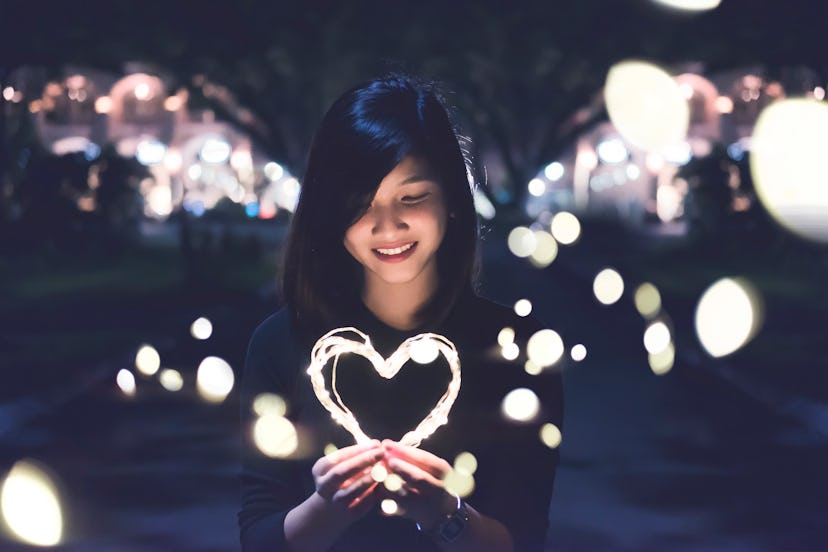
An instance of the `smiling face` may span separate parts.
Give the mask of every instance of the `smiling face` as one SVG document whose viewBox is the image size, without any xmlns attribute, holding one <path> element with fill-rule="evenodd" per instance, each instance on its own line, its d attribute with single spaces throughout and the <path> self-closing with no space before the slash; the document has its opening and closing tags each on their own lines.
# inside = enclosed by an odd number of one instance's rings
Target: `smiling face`
<svg viewBox="0 0 828 552">
<path fill-rule="evenodd" d="M 367 211 L 347 230 L 344 239 L 344 247 L 364 268 L 366 292 L 390 285 L 423 285 L 432 293 L 437 285 L 437 264 L 436 254 L 445 234 L 447 215 L 442 189 L 431 173 L 427 164 L 423 161 L 413 157 L 406 157 L 390 172 L 382 180 Z"/>
</svg>

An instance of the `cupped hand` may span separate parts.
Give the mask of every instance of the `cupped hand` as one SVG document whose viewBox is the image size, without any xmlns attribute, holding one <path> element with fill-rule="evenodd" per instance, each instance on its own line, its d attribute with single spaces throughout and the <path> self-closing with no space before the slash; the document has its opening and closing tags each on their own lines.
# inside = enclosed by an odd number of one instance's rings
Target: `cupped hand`
<svg viewBox="0 0 828 552">
<path fill-rule="evenodd" d="M 371 476 L 371 469 L 375 464 L 383 459 L 384 451 L 379 441 L 374 440 L 366 443 L 354 445 L 340 449 L 319 459 L 312 468 L 317 494 L 321 496 L 332 509 L 335 514 L 354 519 L 361 517 L 378 501 L 377 484 Z"/>
<path fill-rule="evenodd" d="M 456 499 L 446 490 L 443 482 L 446 476 L 451 470 L 451 465 L 443 459 L 427 451 L 388 440 L 384 440 L 382 445 L 385 450 L 385 460 L 389 470 L 402 478 L 404 485 L 399 491 L 390 494 L 398 504 L 400 514 L 417 522 L 426 530 L 436 527 L 443 518 L 456 508 Z"/>
</svg>

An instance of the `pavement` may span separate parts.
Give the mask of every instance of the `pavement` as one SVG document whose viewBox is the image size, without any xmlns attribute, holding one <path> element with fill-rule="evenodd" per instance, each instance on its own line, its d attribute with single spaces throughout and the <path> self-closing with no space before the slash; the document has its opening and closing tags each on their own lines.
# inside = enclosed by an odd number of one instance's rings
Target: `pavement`
<svg viewBox="0 0 828 552">
<path fill-rule="evenodd" d="M 593 297 L 591 276 L 604 264 L 623 261 L 625 248 L 636 248 L 635 241 L 617 242 L 597 237 L 562 251 L 553 264 L 542 271 L 507 253 L 504 236 L 494 231 L 484 239 L 483 293 L 507 305 L 525 297 L 533 302 L 533 315 L 560 333 L 567 346 L 582 342 L 589 353 L 584 361 L 562 360 L 566 396 L 562 454 L 551 510 L 551 544 L 554 550 L 642 551 L 653 550 L 828 550 L 828 476 L 828 387 L 812 389 L 806 398 L 789 385 L 775 385 L 771 368 L 743 366 L 738 356 L 714 361 L 701 350 L 692 331 L 692 306 L 685 298 L 664 293 L 664 305 L 675 322 L 677 361 L 673 371 L 658 377 L 649 369 L 641 338 L 645 326 L 627 293 L 617 305 L 601 306 Z M 34 458 L 49 467 L 59 483 L 66 519 L 66 539 L 61 551 L 237 551 L 237 397 L 234 392 L 221 404 L 206 404 L 194 390 L 195 368 L 206 355 L 222 356 L 240 373 L 249 332 L 275 307 L 275 293 L 267 289 L 248 296 L 214 298 L 181 310 L 168 310 L 163 304 L 143 306 L 150 321 L 145 341 L 158 347 L 163 366 L 180 370 L 185 388 L 174 394 L 163 389 L 155 379 L 138 377 L 136 397 L 126 398 L 114 384 L 117 371 L 132 366 L 135 348 L 127 348 L 93 366 L 67 366 L 62 374 L 20 376 L 28 367 L 5 366 L 6 379 L 21 392 L 0 391 L 0 475 L 20 458 Z M 769 314 L 768 325 L 778 315 L 786 335 L 801 336 L 798 345 L 813 353 L 798 356 L 807 366 L 788 365 L 780 379 L 813 372 L 824 347 L 810 315 L 786 311 L 783 304 Z M 85 320 L 83 314 L 51 313 L 46 308 L 0 326 L 4 332 L 38 332 L 43 320 L 55 317 L 42 331 L 59 332 Z M 207 316 L 215 324 L 212 338 L 198 342 L 189 336 L 189 323 L 199 316 Z M 34 549 L 0 536 L 0 550 L 19 551 Z M 127 314 L 114 311 L 89 323 L 110 324 Z M 677 239 L 669 231 L 657 239 Z"/>
</svg>

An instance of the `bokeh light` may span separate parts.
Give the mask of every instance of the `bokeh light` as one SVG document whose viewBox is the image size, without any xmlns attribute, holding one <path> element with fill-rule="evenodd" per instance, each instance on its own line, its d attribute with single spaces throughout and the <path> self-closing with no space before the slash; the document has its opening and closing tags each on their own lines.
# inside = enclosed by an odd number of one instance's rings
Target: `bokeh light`
<svg viewBox="0 0 828 552">
<path fill-rule="evenodd" d="M 208 339 L 212 335 L 213 327 L 211 321 L 204 317 L 198 317 L 192 324 L 190 330 L 191 334 L 195 339 L 204 340 Z"/>
<path fill-rule="evenodd" d="M 147 376 L 152 376 L 160 369 L 160 356 L 156 349 L 150 345 L 142 345 L 136 354 L 135 361 L 135 365 L 138 371 Z"/>
<path fill-rule="evenodd" d="M 557 256 L 558 252 L 558 245 L 554 237 L 546 231 L 539 230 L 535 232 L 536 242 L 536 247 L 529 257 L 530 262 L 537 268 L 544 268 L 552 263 Z"/>
<path fill-rule="evenodd" d="M 565 173 L 565 167 L 559 162 L 555 161 L 547 165 L 544 169 L 544 174 L 546 178 L 553 182 L 557 181 L 561 179 Z"/>
<path fill-rule="evenodd" d="M 131 371 L 124 369 L 120 369 L 116 376 L 116 383 L 121 390 L 125 395 L 131 397 L 136 395 L 136 383 L 135 378 Z"/>
<path fill-rule="evenodd" d="M 582 344 L 575 344 L 570 351 L 570 355 L 573 360 L 577 362 L 583 361 L 587 355 L 587 351 L 586 347 Z"/>
<path fill-rule="evenodd" d="M 509 327 L 505 327 L 500 330 L 497 338 L 498 344 L 502 347 L 514 342 L 515 332 L 513 328 Z"/>
<path fill-rule="evenodd" d="M 506 417 L 515 421 L 522 422 L 530 421 L 538 414 L 540 407 L 540 402 L 536 394 L 531 390 L 527 388 L 518 388 L 509 392 L 504 398 L 501 405 L 502 411 Z"/>
<path fill-rule="evenodd" d="M 668 343 L 667 347 L 657 353 L 648 355 L 648 360 L 650 367 L 654 374 L 659 375 L 663 375 L 670 371 L 673 367 L 675 359 L 675 349 L 673 343 Z"/>
<path fill-rule="evenodd" d="M 420 364 L 428 364 L 436 360 L 440 353 L 435 341 L 430 338 L 421 338 L 411 342 L 409 349 L 409 353 L 412 360 Z"/>
<path fill-rule="evenodd" d="M 790 99 L 775 102 L 762 111 L 755 126 L 751 144 L 750 167 L 758 197 L 771 215 L 782 225 L 800 236 L 828 243 L 828 157 L 825 153 L 828 146 L 828 104 L 812 99 Z"/>
<path fill-rule="evenodd" d="M 209 356 L 202 361 L 199 366 L 197 372 L 197 386 L 199 393 L 203 399 L 209 402 L 221 402 L 225 399 L 232 389 L 234 384 L 234 374 L 232 369 L 226 361 L 216 356 Z"/>
<path fill-rule="evenodd" d="M 399 491 L 403 487 L 404 481 L 400 475 L 394 473 L 390 473 L 384 480 L 383 484 L 388 491 L 394 492 Z"/>
<path fill-rule="evenodd" d="M 376 464 L 370 469 L 370 474 L 372 478 L 375 482 L 381 483 L 385 481 L 389 474 L 387 469 L 381 462 Z"/>
<path fill-rule="evenodd" d="M 478 462 L 476 458 L 472 453 L 465 451 L 457 455 L 454 462 L 454 469 L 472 475 L 476 472 L 478 466 Z"/>
<path fill-rule="evenodd" d="M 29 460 L 20 460 L 14 464 L 6 477 L 0 490 L 0 510 L 5 524 L 16 539 L 28 544 L 38 546 L 54 546 L 60 544 L 63 536 L 63 516 L 59 493 L 51 475 L 41 465 Z"/>
<path fill-rule="evenodd" d="M 613 124 L 626 140 L 642 149 L 649 151 L 658 151 L 684 139 L 689 125 L 689 105 L 679 86 L 672 77 L 656 65 L 641 61 L 622 61 L 611 67 L 608 73 L 604 90 L 607 111 Z"/>
<path fill-rule="evenodd" d="M 334 453 L 338 450 L 338 448 L 335 444 L 331 443 L 329 443 L 324 447 L 323 454 L 326 456 L 330 455 Z"/>
<path fill-rule="evenodd" d="M 553 330 L 549 329 L 544 329 L 537 332 L 531 336 L 527 343 L 527 355 L 530 361 L 539 367 L 544 368 L 554 365 L 561 357 L 565 350 L 563 342 L 559 334 Z"/>
<path fill-rule="evenodd" d="M 596 276 L 593 283 L 593 292 L 598 301 L 605 305 L 610 305 L 615 303 L 622 297 L 624 290 L 624 283 L 620 274 L 612 268 L 606 268 L 599 272 Z"/>
<path fill-rule="evenodd" d="M 179 371 L 172 369 L 163 369 L 159 374 L 159 380 L 162 386 L 167 390 L 171 392 L 177 392 L 183 388 L 183 377 Z"/>
<path fill-rule="evenodd" d="M 532 303 L 527 299 L 521 299 L 516 302 L 514 306 L 514 310 L 517 315 L 521 317 L 526 317 L 531 313 L 532 309 Z"/>
<path fill-rule="evenodd" d="M 519 347 L 516 343 L 512 342 L 502 346 L 501 353 L 503 357 L 507 360 L 511 361 L 517 359 L 520 353 Z"/>
<path fill-rule="evenodd" d="M 524 364 L 524 369 L 527 374 L 535 376 L 540 374 L 543 372 L 543 368 L 532 361 L 528 359 Z"/>
<path fill-rule="evenodd" d="M 714 9 L 719 6 L 722 0 L 653 0 L 654 2 L 668 7 L 686 11 L 706 11 Z"/>
<path fill-rule="evenodd" d="M 287 411 L 287 405 L 285 400 L 279 395 L 272 393 L 265 392 L 260 394 L 255 397 L 252 403 L 252 409 L 255 414 L 259 416 L 273 415 L 280 416 L 284 416 Z"/>
<path fill-rule="evenodd" d="M 550 225 L 552 235 L 558 242 L 564 245 L 569 245 L 575 243 L 579 238 L 581 234 L 581 226 L 577 217 L 573 214 L 565 211 L 562 211 L 555 214 Z"/>
<path fill-rule="evenodd" d="M 445 477 L 443 481 L 446 491 L 462 498 L 468 497 L 473 491 L 475 486 L 475 482 L 473 476 L 465 471 L 461 471 L 453 468 Z"/>
<path fill-rule="evenodd" d="M 523 226 L 519 226 L 510 231 L 507 240 L 507 244 L 510 251 L 516 256 L 522 258 L 528 257 L 534 251 L 537 244 L 534 232 L 530 229 Z"/>
<path fill-rule="evenodd" d="M 656 354 L 664 350 L 671 342 L 671 334 L 669 329 L 665 323 L 661 321 L 656 321 L 649 325 L 644 332 L 643 340 L 645 348 L 650 354 Z"/>
<path fill-rule="evenodd" d="M 395 500 L 388 498 L 381 500 L 381 509 L 384 514 L 389 515 L 395 515 L 398 511 L 399 508 L 397 503 Z"/>
<path fill-rule="evenodd" d="M 546 191 L 546 185 L 544 181 L 538 178 L 533 178 L 528 184 L 528 190 L 530 194 L 536 197 L 541 197 Z"/>
<path fill-rule="evenodd" d="M 261 452 L 270 457 L 279 458 L 288 457 L 296 451 L 298 446 L 298 435 L 295 427 L 291 421 L 284 417 L 273 414 L 268 414 L 257 418 L 253 428 L 253 436 L 255 444 Z"/>
<path fill-rule="evenodd" d="M 651 318 L 659 313 L 661 306 L 661 297 L 657 287 L 647 281 L 637 287 L 634 294 L 634 302 L 637 310 L 644 318 Z"/>
<path fill-rule="evenodd" d="M 562 434 L 559 428 L 554 423 L 545 423 L 540 430 L 540 439 L 546 446 L 553 449 L 558 447 L 562 441 Z"/>
<path fill-rule="evenodd" d="M 704 348 L 711 356 L 721 357 L 731 354 L 746 344 L 755 334 L 761 324 L 762 311 L 759 295 L 750 283 L 743 279 L 724 278 L 711 285 L 702 295 L 697 306 L 695 316 L 695 326 L 698 338 Z"/>
</svg>

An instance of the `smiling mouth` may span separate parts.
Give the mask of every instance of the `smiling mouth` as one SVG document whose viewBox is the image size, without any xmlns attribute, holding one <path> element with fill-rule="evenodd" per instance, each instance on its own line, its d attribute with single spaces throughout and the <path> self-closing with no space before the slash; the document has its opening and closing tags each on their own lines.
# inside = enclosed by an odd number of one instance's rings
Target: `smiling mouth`
<svg viewBox="0 0 828 552">
<path fill-rule="evenodd" d="M 414 241 L 395 248 L 377 248 L 372 250 L 377 257 L 385 261 L 397 261 L 406 259 L 412 254 L 418 242 Z"/>
</svg>

